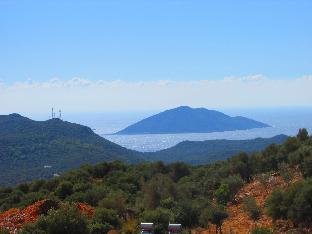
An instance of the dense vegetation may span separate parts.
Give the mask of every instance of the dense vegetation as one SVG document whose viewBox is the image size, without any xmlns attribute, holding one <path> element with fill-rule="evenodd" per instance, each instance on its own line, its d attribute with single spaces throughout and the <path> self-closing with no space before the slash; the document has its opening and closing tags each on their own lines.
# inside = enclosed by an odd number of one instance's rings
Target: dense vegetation
<svg viewBox="0 0 312 234">
<path fill-rule="evenodd" d="M 178 144 L 170 148 L 155 152 L 149 153 L 145 153 L 144 156 L 145 159 L 151 161 L 162 161 L 167 163 L 171 163 L 175 162 L 180 161 L 191 164 L 205 164 L 210 163 L 214 161 L 220 160 L 224 160 L 228 158 L 241 152 L 251 153 L 253 152 L 260 151 L 264 149 L 271 144 L 281 144 L 287 139 L 287 135 L 278 135 L 271 138 L 259 138 L 248 140 L 217 140 L 195 141 L 185 141 Z"/>
<path fill-rule="evenodd" d="M 216 224 L 218 229 L 221 229 L 223 221 L 228 215 L 225 209 L 226 203 L 232 200 L 239 189 L 256 175 L 260 173 L 282 171 L 282 165 L 289 167 L 299 167 L 306 179 L 292 186 L 288 190 L 274 192 L 267 202 L 268 213 L 274 218 L 290 218 L 297 225 L 305 225 L 311 223 L 312 211 L 312 185 L 310 177 L 312 173 L 311 167 L 312 157 L 312 140 L 304 130 L 300 130 L 298 137 L 290 137 L 281 145 L 272 144 L 261 152 L 249 154 L 241 153 L 227 160 L 216 162 L 210 165 L 192 166 L 182 163 L 175 163 L 167 165 L 161 162 L 128 165 L 118 161 L 101 163 L 96 165 L 83 165 L 79 169 L 70 171 L 59 177 L 48 180 L 39 180 L 26 184 L 21 184 L 13 188 L 0 188 L 0 210 L 4 211 L 12 207 L 24 207 L 39 199 L 48 198 L 67 202 L 64 209 L 49 212 L 47 216 L 43 216 L 35 224 L 25 227 L 24 233 L 35 233 L 34 230 L 42 230 L 36 233 L 44 233 L 53 228 L 58 231 L 49 233 L 62 233 L 57 228 L 63 227 L 75 229 L 77 225 L 91 233 L 103 233 L 112 228 L 120 229 L 125 233 L 137 233 L 137 224 L 141 221 L 156 223 L 155 234 L 163 234 L 169 221 L 181 223 L 185 229 L 201 226 L 205 227 L 211 223 Z M 96 214 L 91 221 L 80 216 L 70 204 L 70 202 L 84 202 L 96 207 Z M 257 208 L 252 200 L 245 200 L 245 208 L 255 220 L 259 216 Z M 256 233 L 268 233 L 259 229 Z M 65 217 L 61 219 L 57 217 Z"/>
<path fill-rule="evenodd" d="M 299 165 L 305 178 L 303 181 L 300 181 L 292 185 L 288 188 L 284 190 L 280 189 L 275 190 L 267 200 L 266 203 L 268 213 L 274 220 L 279 219 L 290 219 L 296 227 L 299 226 L 312 226 L 312 143 L 300 147 L 296 145 L 297 150 L 294 150 L 294 143 L 288 146 L 294 151 L 289 155 L 288 160 L 291 165 Z M 303 142 L 311 142 L 305 129 L 301 129 L 298 134 L 298 138 Z"/>
<path fill-rule="evenodd" d="M 176 108 L 164 111 L 158 114 L 149 117 L 131 125 L 115 134 L 157 134 L 180 133 L 198 133 L 217 132 L 239 130 L 244 130 L 248 129 L 269 127 L 269 125 L 250 119 L 241 116 L 233 117 L 224 114 L 224 113 L 213 110 L 209 110 L 204 108 L 193 108 L 186 106 L 181 106 Z"/>
<path fill-rule="evenodd" d="M 83 163 L 96 163 L 104 161 L 121 160 L 128 162 L 138 162 L 142 159 L 140 153 L 126 149 L 118 145 L 104 139 L 96 134 L 89 128 L 84 126 L 63 121 L 59 119 L 53 119 L 46 121 L 34 121 L 16 114 L 0 116 L 0 185 L 8 185 L 31 180 L 37 178 L 51 178 L 55 173 L 59 173 L 65 170 L 78 167 Z"/>
</svg>

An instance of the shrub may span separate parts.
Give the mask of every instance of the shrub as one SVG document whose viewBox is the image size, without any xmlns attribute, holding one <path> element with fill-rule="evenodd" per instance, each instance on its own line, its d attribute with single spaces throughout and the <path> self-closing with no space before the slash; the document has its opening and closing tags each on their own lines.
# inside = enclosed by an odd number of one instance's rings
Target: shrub
<svg viewBox="0 0 312 234">
<path fill-rule="evenodd" d="M 281 176 L 284 180 L 286 183 L 290 183 L 290 182 L 292 178 L 292 176 L 290 172 L 289 171 L 288 165 L 284 162 L 283 161 L 280 165 L 279 163 L 279 171 Z"/>
<path fill-rule="evenodd" d="M 240 176 L 236 175 L 232 176 L 230 176 L 222 180 L 221 179 L 221 184 L 227 184 L 229 189 L 229 199 L 231 200 L 239 190 L 244 184 L 244 182 Z"/>
<path fill-rule="evenodd" d="M 228 216 L 228 214 L 224 208 L 225 207 L 220 206 L 216 206 L 211 209 L 211 212 L 209 216 L 209 220 L 211 223 L 216 225 L 216 233 L 218 233 L 218 228 L 220 231 L 221 234 L 222 232 L 222 226 L 224 219 L 226 219 Z"/>
<path fill-rule="evenodd" d="M 72 194 L 73 192 L 73 184 L 67 181 L 63 181 L 65 182 L 61 182 L 58 186 L 55 192 L 56 196 L 57 196 L 61 199 L 63 199 Z"/>
<path fill-rule="evenodd" d="M 252 230 L 251 234 L 272 234 L 273 232 L 271 229 L 263 227 L 256 227 L 256 228 Z"/>
<path fill-rule="evenodd" d="M 169 210 L 160 208 L 155 209 L 157 210 L 149 210 L 144 212 L 142 221 L 143 220 L 146 222 L 152 222 L 155 224 L 154 229 L 154 233 L 157 234 L 161 234 L 166 233 L 168 226 L 169 221 L 174 221 L 174 219 L 173 215 Z"/>
<path fill-rule="evenodd" d="M 231 196 L 229 186 L 228 184 L 221 184 L 217 190 L 215 192 L 215 196 L 217 200 L 218 203 L 221 204 L 226 205 L 228 201 L 229 201 Z"/>
<path fill-rule="evenodd" d="M 260 208 L 257 204 L 255 198 L 251 196 L 244 198 L 243 203 L 244 210 L 248 213 L 249 217 L 255 221 L 256 220 L 260 218 L 261 212 Z"/>
<path fill-rule="evenodd" d="M 105 224 L 94 222 L 92 224 L 91 222 L 89 226 L 90 234 L 101 234 L 106 233 L 110 230 L 114 228 L 113 227 L 107 223 Z"/>
<path fill-rule="evenodd" d="M 275 189 L 267 199 L 265 204 L 268 215 L 272 217 L 274 221 L 280 218 L 286 219 L 287 217 L 287 207 L 283 206 L 284 192 L 283 190 L 279 189 L 276 190 Z"/>
<path fill-rule="evenodd" d="M 22 229 L 21 234 L 32 234 L 34 233 L 39 234 L 43 233 L 56 234 L 68 234 L 66 233 L 84 234 L 89 233 L 89 229 L 88 229 L 86 217 L 82 215 L 76 207 L 68 204 L 64 204 L 57 210 L 50 210 L 46 216 L 42 216 L 34 223 L 29 223 Z"/>
<path fill-rule="evenodd" d="M 279 189 L 274 191 L 269 197 L 266 202 L 266 206 L 268 214 L 275 220 L 280 218 L 283 219 L 290 219 L 296 226 L 300 224 L 307 224 L 312 223 L 312 179 L 307 179 L 302 182 L 291 185 L 287 190 L 283 190 Z"/>
<path fill-rule="evenodd" d="M 301 141 L 305 141 L 309 139 L 309 135 L 307 129 L 303 128 L 301 129 L 299 129 L 299 131 L 297 135 L 297 138 Z"/>
<path fill-rule="evenodd" d="M 95 212 L 94 216 L 92 220 L 92 223 L 96 223 L 101 224 L 107 229 L 107 228 L 111 229 L 114 228 L 119 228 L 121 223 L 121 222 L 117 214 L 117 212 L 111 209 L 101 208 L 97 208 Z"/>
<path fill-rule="evenodd" d="M 8 229 L 4 228 L 0 228 L 0 234 L 9 234 L 10 233 Z"/>
</svg>

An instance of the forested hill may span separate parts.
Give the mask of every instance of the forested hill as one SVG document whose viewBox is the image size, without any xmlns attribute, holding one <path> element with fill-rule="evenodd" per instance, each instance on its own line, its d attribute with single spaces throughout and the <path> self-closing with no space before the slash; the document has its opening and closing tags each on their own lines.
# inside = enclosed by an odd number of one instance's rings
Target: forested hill
<svg viewBox="0 0 312 234">
<path fill-rule="evenodd" d="M 0 233 L 7 233 L 8 229 L 13 231 L 22 228 L 21 233 L 25 234 L 36 233 L 74 233 L 79 234 L 92 233 L 107 233 L 113 229 L 121 233 L 141 233 L 138 229 L 140 222 L 153 222 L 155 225 L 154 234 L 163 234 L 167 232 L 169 222 L 182 224 L 184 234 L 190 234 L 192 229 L 211 229 L 206 233 L 214 233 L 215 225 L 220 229 L 223 225 L 224 233 L 312 233 L 312 139 L 305 129 L 301 129 L 296 137 L 290 137 L 281 145 L 272 144 L 263 150 L 252 154 L 241 153 L 226 160 L 205 165 L 193 166 L 183 163 L 165 164 L 161 162 L 132 164 L 125 164 L 121 162 L 105 162 L 95 165 L 84 165 L 77 169 L 69 171 L 60 176 L 47 180 L 39 180 L 9 188 L 0 188 Z M 76 204 L 85 203 L 94 207 L 95 211 L 94 216 L 81 216 Z M 33 215 L 36 208 L 33 203 L 39 200 L 44 202 L 44 199 L 49 199 L 44 207 L 30 219 L 24 218 Z M 10 208 L 21 208 L 23 212 L 15 209 Z"/>
<path fill-rule="evenodd" d="M 244 130 L 248 129 L 269 127 L 269 125 L 250 119 L 240 116 L 232 117 L 218 111 L 205 109 L 206 108 L 193 108 L 186 106 L 183 106 L 165 111 L 142 120 L 116 133 L 117 134 L 156 134 L 179 133 L 200 133 L 217 132 L 239 130 Z"/>
<path fill-rule="evenodd" d="M 271 144 L 280 144 L 284 142 L 289 136 L 283 135 L 278 135 L 271 138 L 258 138 L 250 140 L 217 140 L 195 141 L 185 141 L 180 143 L 173 147 L 159 151 L 150 153 L 145 153 L 144 158 L 150 161 L 162 161 L 168 163 L 179 161 L 192 164 L 204 164 L 219 160 L 224 160 L 232 156 L 241 152 L 245 152 L 250 153 L 262 150 Z"/>
<path fill-rule="evenodd" d="M 142 160 L 141 153 L 124 148 L 97 135 L 88 127 L 63 121 L 57 118 L 44 121 L 34 121 L 22 116 L 18 114 L 13 114 L 0 116 L 0 184 L 4 185 L 31 180 L 35 178 L 48 178 L 67 169 L 78 167 L 84 163 L 96 163 L 104 161 L 120 160 L 133 163 L 138 162 Z"/>
</svg>

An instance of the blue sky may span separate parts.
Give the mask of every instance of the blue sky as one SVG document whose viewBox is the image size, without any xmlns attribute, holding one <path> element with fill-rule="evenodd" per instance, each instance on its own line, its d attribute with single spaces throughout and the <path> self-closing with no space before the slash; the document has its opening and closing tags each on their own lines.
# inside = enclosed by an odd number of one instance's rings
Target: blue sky
<svg viewBox="0 0 312 234">
<path fill-rule="evenodd" d="M 263 74 L 271 79 L 293 79 L 312 73 L 312 1 L 296 0 L 194 1 L 179 0 L 155 1 L 98 1 L 92 0 L 78 1 L 34 1 L 0 0 L 0 80 L 8 84 L 29 79 L 40 82 L 47 81 L 56 76 L 65 81 L 78 76 L 92 81 L 101 80 L 145 81 L 166 80 L 180 81 L 197 80 L 218 80 L 231 76 L 243 76 L 257 74 Z"/>
</svg>

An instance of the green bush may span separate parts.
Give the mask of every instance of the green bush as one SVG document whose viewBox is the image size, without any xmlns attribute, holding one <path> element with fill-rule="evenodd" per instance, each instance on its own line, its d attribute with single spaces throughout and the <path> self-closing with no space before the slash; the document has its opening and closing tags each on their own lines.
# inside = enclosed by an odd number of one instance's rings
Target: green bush
<svg viewBox="0 0 312 234">
<path fill-rule="evenodd" d="M 175 221 L 173 215 L 171 211 L 167 209 L 157 208 L 159 209 L 153 210 L 148 210 L 143 213 L 142 217 L 142 221 L 145 222 L 153 222 L 155 226 L 154 227 L 154 233 L 157 234 L 161 234 L 166 233 L 168 228 L 168 224 L 170 221 L 173 222 Z"/>
<path fill-rule="evenodd" d="M 111 229 L 113 228 L 117 229 L 120 228 L 121 221 L 116 211 L 111 209 L 101 208 L 97 208 L 95 212 L 94 216 L 92 220 L 92 223 L 102 224 L 103 226 L 103 227 Z"/>
<path fill-rule="evenodd" d="M 297 135 L 297 138 L 301 141 L 305 141 L 309 139 L 309 135 L 307 129 L 303 128 L 301 129 L 299 129 L 299 131 Z"/>
<path fill-rule="evenodd" d="M 312 179 L 308 179 L 301 182 L 291 185 L 288 189 L 284 190 L 279 189 L 274 191 L 269 197 L 266 202 L 266 206 L 267 212 L 274 220 L 279 219 L 290 219 L 296 226 L 300 224 L 307 224 L 312 223 Z"/>
<path fill-rule="evenodd" d="M 0 226 L 0 234 L 9 234 L 10 233 L 8 229 L 5 228 L 1 228 Z"/>
<path fill-rule="evenodd" d="M 250 196 L 245 198 L 244 197 L 243 204 L 244 210 L 248 213 L 249 217 L 255 221 L 255 220 L 259 219 L 261 215 L 261 211 L 259 206 L 258 206 L 256 201 L 254 197 Z"/>
<path fill-rule="evenodd" d="M 263 227 L 256 227 L 256 228 L 252 230 L 251 234 L 273 234 L 273 231 L 271 229 Z"/>
<path fill-rule="evenodd" d="M 216 232 L 217 234 L 219 229 L 221 234 L 222 232 L 222 227 L 224 219 L 226 219 L 228 216 L 228 214 L 223 206 L 215 206 L 214 208 L 213 206 L 209 215 L 209 220 L 211 223 L 216 225 Z"/>
<path fill-rule="evenodd" d="M 86 217 L 82 215 L 76 207 L 68 204 L 64 204 L 57 210 L 50 210 L 46 216 L 42 216 L 34 223 L 30 223 L 24 226 L 21 232 L 23 234 L 32 234 L 34 233 L 39 234 L 43 233 L 56 234 L 69 234 L 67 233 L 84 234 L 89 233 L 88 225 Z"/>
<path fill-rule="evenodd" d="M 62 199 L 63 199 L 72 194 L 73 192 L 73 184 L 71 182 L 65 181 L 61 183 L 60 183 L 57 188 L 55 192 L 56 196 L 57 196 Z"/>
<path fill-rule="evenodd" d="M 226 178 L 221 180 L 221 184 L 227 184 L 229 189 L 229 199 L 232 200 L 236 194 L 244 184 L 244 182 L 240 176 L 236 175 L 232 176 L 230 176 Z"/>
<path fill-rule="evenodd" d="M 218 203 L 221 204 L 226 205 L 228 201 L 229 201 L 231 197 L 229 185 L 227 184 L 221 184 L 217 190 L 216 190 L 214 194 L 216 198 Z"/>
</svg>

